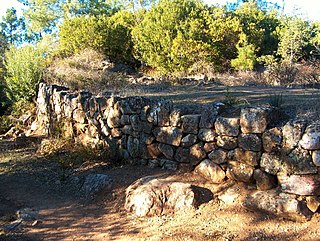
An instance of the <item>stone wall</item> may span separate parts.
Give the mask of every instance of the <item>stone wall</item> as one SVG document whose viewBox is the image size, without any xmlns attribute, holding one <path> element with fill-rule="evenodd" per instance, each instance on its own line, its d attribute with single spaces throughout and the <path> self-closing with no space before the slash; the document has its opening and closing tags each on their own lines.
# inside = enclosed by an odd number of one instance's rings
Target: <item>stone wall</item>
<svg viewBox="0 0 320 241">
<path fill-rule="evenodd" d="M 168 169 L 194 170 L 209 180 L 214 183 L 220 183 L 229 178 L 246 183 L 256 183 L 258 190 L 267 190 L 279 184 L 283 191 L 300 195 L 320 195 L 320 180 L 319 176 L 320 156 L 320 124 L 307 125 L 307 122 L 300 120 L 291 120 L 283 126 L 275 127 L 274 123 L 279 116 L 279 110 L 269 107 L 243 107 L 238 114 L 226 115 L 222 103 L 206 105 L 197 110 L 179 109 L 175 108 L 171 101 L 160 100 L 142 97 L 134 97 L 96 96 L 88 92 L 70 92 L 65 87 L 48 85 L 41 83 L 39 87 L 37 120 L 33 123 L 32 128 L 33 134 L 50 135 L 57 127 L 75 141 L 94 148 L 104 148 L 109 150 L 114 161 L 124 159 L 132 163 L 138 163 Z"/>
</svg>

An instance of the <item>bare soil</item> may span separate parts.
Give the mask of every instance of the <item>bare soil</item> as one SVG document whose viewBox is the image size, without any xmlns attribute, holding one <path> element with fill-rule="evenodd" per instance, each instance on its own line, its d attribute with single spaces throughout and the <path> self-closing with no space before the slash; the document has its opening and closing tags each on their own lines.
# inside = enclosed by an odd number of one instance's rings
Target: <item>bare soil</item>
<svg viewBox="0 0 320 241">
<path fill-rule="evenodd" d="M 319 240 L 320 231 L 318 225 L 320 218 L 319 212 L 315 214 L 311 221 L 304 223 L 300 223 L 286 220 L 263 213 L 248 211 L 241 206 L 241 201 L 251 187 L 247 187 L 243 184 L 237 184 L 229 182 L 219 185 L 213 185 L 190 173 L 170 172 L 159 169 L 152 169 L 145 166 L 123 166 L 113 167 L 99 164 L 82 166 L 83 169 L 90 169 L 94 172 L 105 173 L 111 176 L 114 180 L 115 185 L 112 191 L 106 194 L 97 196 L 94 200 L 83 199 L 71 183 L 64 176 L 66 171 L 52 158 L 47 158 L 36 153 L 35 147 L 23 148 L 17 148 L 13 149 L 2 150 L 0 160 L 0 240 L 126 240 L 238 240 Z M 203 202 L 197 210 L 185 210 L 173 215 L 152 217 L 138 218 L 124 210 L 125 192 L 126 188 L 136 180 L 142 177 L 155 174 L 160 175 L 167 175 L 177 180 L 190 183 L 208 191 L 203 196 Z M 24 221 L 17 228 L 7 231 L 6 226 L 16 219 L 15 212 L 25 208 L 30 208 L 39 215 L 36 221 Z M 217 195 L 232 189 L 231 196 L 236 195 L 230 202 L 220 200 Z"/>
</svg>

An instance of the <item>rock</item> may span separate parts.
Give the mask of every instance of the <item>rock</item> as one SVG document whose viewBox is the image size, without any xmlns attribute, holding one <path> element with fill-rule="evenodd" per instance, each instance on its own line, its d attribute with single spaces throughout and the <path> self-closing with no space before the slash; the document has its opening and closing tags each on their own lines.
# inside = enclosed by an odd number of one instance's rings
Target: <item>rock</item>
<svg viewBox="0 0 320 241">
<path fill-rule="evenodd" d="M 199 124 L 200 119 L 200 115 L 185 115 L 181 117 L 182 123 L 182 129 L 183 133 L 192 134 L 198 134 Z"/>
<path fill-rule="evenodd" d="M 153 132 L 155 136 L 157 141 L 162 143 L 171 145 L 175 146 L 179 146 L 182 138 L 182 134 L 181 130 L 175 127 L 156 127 Z"/>
<path fill-rule="evenodd" d="M 122 136 L 122 133 L 120 128 L 112 128 L 111 131 L 111 135 L 113 138 L 117 138 Z"/>
<path fill-rule="evenodd" d="M 198 136 L 201 141 L 208 142 L 213 142 L 215 138 L 215 131 L 211 129 L 200 129 L 198 135 Z"/>
<path fill-rule="evenodd" d="M 260 161 L 261 153 L 259 152 L 250 151 L 246 151 L 240 148 L 237 148 L 236 150 L 235 148 L 232 159 L 236 161 L 241 162 L 247 164 L 251 166 L 256 166 L 258 165 Z"/>
<path fill-rule="evenodd" d="M 141 120 L 140 119 L 138 115 L 131 115 L 130 117 L 130 121 L 133 131 L 135 131 L 140 132 L 142 128 Z"/>
<path fill-rule="evenodd" d="M 124 125 L 121 129 L 122 133 L 126 135 L 132 135 L 133 131 L 133 129 L 131 125 Z"/>
<path fill-rule="evenodd" d="M 265 131 L 270 120 L 268 118 L 271 112 L 274 111 L 272 108 L 257 107 L 246 107 L 248 108 L 243 108 L 241 109 L 240 120 L 240 124 L 242 133 L 246 134 L 250 134 L 255 133 L 255 134 L 262 133 Z"/>
<path fill-rule="evenodd" d="M 125 208 L 127 212 L 132 212 L 139 217 L 148 216 L 169 214 L 174 213 L 181 210 L 195 209 L 197 204 L 197 196 L 193 190 L 192 185 L 179 182 L 174 182 L 169 180 L 157 178 L 156 176 L 148 176 L 140 179 L 128 187 L 126 191 L 126 195 Z"/>
<path fill-rule="evenodd" d="M 260 164 L 262 170 L 270 174 L 275 175 L 279 172 L 282 171 L 282 161 L 281 161 L 279 156 L 278 155 L 274 155 L 267 153 L 263 153 L 261 157 Z"/>
<path fill-rule="evenodd" d="M 29 208 L 23 208 L 25 209 L 18 210 L 16 213 L 17 219 L 21 219 L 23 221 L 33 221 L 39 219 L 39 217 L 40 217 L 38 213 L 33 210 Z"/>
<path fill-rule="evenodd" d="M 245 150 L 254 151 L 258 152 L 261 151 L 262 145 L 261 139 L 257 135 L 253 134 L 242 134 L 238 136 L 239 146 L 240 147 Z"/>
<path fill-rule="evenodd" d="M 114 108 L 110 108 L 110 109 L 108 114 L 107 123 L 110 129 L 111 128 L 120 127 L 121 125 L 121 115 L 118 105 L 115 105 Z"/>
<path fill-rule="evenodd" d="M 307 150 L 315 150 L 320 149 L 320 124 L 315 124 L 307 127 L 307 128 L 299 143 L 301 146 L 303 148 Z"/>
<path fill-rule="evenodd" d="M 159 103 L 159 108 L 157 110 L 158 126 L 169 126 L 170 124 L 170 114 L 172 107 L 172 102 L 170 101 L 164 101 Z"/>
<path fill-rule="evenodd" d="M 161 165 L 163 169 L 168 170 L 172 170 L 174 171 L 178 169 L 178 164 L 177 162 L 172 160 L 160 159 Z"/>
<path fill-rule="evenodd" d="M 312 160 L 315 166 L 320 167 L 320 150 L 316 150 L 312 152 Z"/>
<path fill-rule="evenodd" d="M 135 158 L 139 157 L 140 153 L 140 143 L 138 138 L 135 138 L 131 136 L 128 137 L 127 148 L 129 153 L 131 157 Z"/>
<path fill-rule="evenodd" d="M 286 219 L 297 221 L 307 221 L 311 219 L 312 213 L 306 206 L 307 205 L 303 202 L 296 200 L 294 196 L 289 194 L 280 193 L 276 190 L 269 190 L 267 191 L 255 191 L 252 195 L 248 195 L 242 205 L 246 208 L 250 210 L 257 211 L 261 211 L 282 217 Z"/>
<path fill-rule="evenodd" d="M 176 109 L 172 111 L 169 116 L 170 124 L 171 126 L 176 127 L 181 127 L 181 110 L 178 110 Z"/>
<path fill-rule="evenodd" d="M 121 115 L 120 122 L 121 125 L 125 126 L 126 125 L 130 125 L 130 115 Z"/>
<path fill-rule="evenodd" d="M 191 147 L 190 148 L 190 163 L 193 165 L 197 165 L 200 161 L 206 157 L 206 154 L 203 148 L 203 145 L 199 144 L 196 144 Z"/>
<path fill-rule="evenodd" d="M 298 146 L 298 142 L 299 142 L 304 132 L 306 126 L 306 122 L 302 120 L 293 120 L 295 121 L 290 121 L 286 123 L 286 125 L 282 128 L 283 136 L 283 146 L 286 150 L 290 151 L 296 147 Z"/>
<path fill-rule="evenodd" d="M 77 109 L 73 111 L 73 120 L 77 122 L 77 123 L 84 124 L 86 123 L 86 115 L 84 111 L 79 109 Z"/>
<path fill-rule="evenodd" d="M 163 144 L 159 144 L 158 148 L 159 150 L 166 158 L 171 160 L 172 159 L 173 159 L 174 154 L 174 150 L 172 146 L 170 145 Z"/>
<path fill-rule="evenodd" d="M 198 136 L 193 134 L 189 134 L 187 135 L 181 139 L 181 146 L 184 147 L 189 147 L 196 143 L 198 139 L 197 137 Z"/>
<path fill-rule="evenodd" d="M 284 174 L 279 175 L 278 173 L 278 180 L 282 190 L 285 192 L 300 195 L 306 196 L 315 195 L 320 195 L 320 176 L 318 175 L 294 175 L 288 176 Z"/>
<path fill-rule="evenodd" d="M 181 163 L 189 163 L 190 159 L 190 149 L 188 148 L 184 148 L 180 147 L 176 150 L 175 157 L 174 155 L 175 160 Z"/>
<path fill-rule="evenodd" d="M 142 109 L 142 103 L 141 105 L 142 100 L 141 97 L 128 97 L 125 99 L 121 100 L 120 105 L 121 112 L 126 115 L 131 114 L 135 114 L 140 113 L 141 107 Z"/>
<path fill-rule="evenodd" d="M 4 229 L 10 232 L 15 230 L 22 224 L 23 220 L 22 219 L 18 219 L 14 221 L 13 221 L 9 224 L 8 225 L 4 225 Z"/>
<path fill-rule="evenodd" d="M 213 150 L 211 153 L 210 152 L 208 156 L 211 161 L 217 164 L 221 164 L 226 162 L 227 160 L 227 152 L 221 149 L 217 149 Z"/>
<path fill-rule="evenodd" d="M 90 198 L 105 191 L 110 191 L 113 185 L 113 181 L 112 178 L 107 175 L 103 174 L 88 174 L 90 175 L 86 176 L 83 184 L 80 190 L 84 195 L 86 198 Z"/>
<path fill-rule="evenodd" d="M 282 132 L 280 128 L 273 128 L 263 133 L 262 138 L 263 147 L 264 151 L 269 152 L 277 152 L 281 149 L 280 148 L 282 141 Z"/>
<path fill-rule="evenodd" d="M 155 139 L 153 136 L 145 133 L 140 133 L 140 139 L 141 143 L 143 143 L 147 145 L 153 144 L 152 143 Z"/>
<path fill-rule="evenodd" d="M 147 120 L 150 124 L 151 123 L 156 126 L 157 124 L 158 126 L 158 119 L 157 114 L 159 110 L 160 110 L 158 106 L 154 106 L 150 108 L 149 108 L 146 114 L 147 118 Z"/>
<path fill-rule="evenodd" d="M 161 167 L 161 163 L 160 160 L 156 159 L 151 159 L 153 160 L 149 160 L 148 163 L 148 167 L 153 168 Z"/>
<path fill-rule="evenodd" d="M 204 149 L 206 153 L 208 153 L 216 149 L 217 146 L 215 142 L 208 142 L 204 144 Z"/>
<path fill-rule="evenodd" d="M 155 144 L 147 145 L 147 147 L 148 153 L 150 157 L 150 158 L 154 159 L 158 158 L 159 155 L 160 157 L 161 153 L 158 147 L 159 147 L 159 144 L 157 143 L 153 143 Z"/>
<path fill-rule="evenodd" d="M 313 164 L 312 159 L 308 151 L 299 148 L 295 148 L 289 155 L 283 157 L 282 170 L 282 172 L 289 174 L 313 174 L 317 173 L 317 167 Z"/>
<path fill-rule="evenodd" d="M 238 138 L 234 137 L 224 136 L 218 136 L 217 139 L 217 146 L 223 148 L 227 150 L 231 150 L 236 148 L 238 145 Z"/>
<path fill-rule="evenodd" d="M 234 161 L 229 161 L 228 164 L 227 175 L 234 180 L 243 182 L 248 183 L 252 181 L 252 178 L 254 169 L 252 166 L 246 165 L 246 164 Z"/>
<path fill-rule="evenodd" d="M 319 197 L 315 196 L 307 196 L 306 198 L 306 202 L 307 206 L 311 212 L 312 211 L 313 213 L 317 212 L 317 209 L 318 211 L 320 205 L 320 201 Z"/>
<path fill-rule="evenodd" d="M 221 183 L 224 181 L 225 177 L 225 173 L 221 168 L 220 166 L 208 159 L 204 159 L 200 164 L 196 166 L 195 171 L 197 173 L 201 175 L 205 178 L 213 183 Z"/>
<path fill-rule="evenodd" d="M 146 122 L 141 122 L 140 125 L 141 123 L 141 128 L 142 132 L 147 133 L 145 134 L 150 134 L 152 133 L 153 125 L 152 123 Z"/>
<path fill-rule="evenodd" d="M 222 201 L 222 202 L 227 205 L 231 205 L 236 202 L 235 201 L 239 199 L 241 191 L 240 187 L 236 185 L 233 185 L 225 190 L 220 194 L 218 195 L 218 199 Z"/>
<path fill-rule="evenodd" d="M 212 106 L 208 106 L 202 110 L 201 113 L 199 125 L 199 128 L 203 128 L 210 129 L 214 127 L 214 125 L 216 118 L 218 114 L 218 110 L 216 107 Z"/>
<path fill-rule="evenodd" d="M 262 191 L 269 190 L 277 186 L 277 180 L 276 176 L 269 174 L 259 169 L 255 169 L 253 175 L 253 177 L 256 182 L 257 189 Z"/>
<path fill-rule="evenodd" d="M 238 136 L 239 132 L 239 118 L 230 118 L 218 117 L 216 120 L 215 125 L 215 129 L 218 135 L 234 136 L 234 137 Z"/>
<path fill-rule="evenodd" d="M 193 165 L 196 165 L 207 156 L 203 148 L 200 144 L 196 144 L 189 148 L 183 148 L 179 147 L 176 152 L 175 156 L 175 160 L 181 163 L 189 163 Z"/>
</svg>

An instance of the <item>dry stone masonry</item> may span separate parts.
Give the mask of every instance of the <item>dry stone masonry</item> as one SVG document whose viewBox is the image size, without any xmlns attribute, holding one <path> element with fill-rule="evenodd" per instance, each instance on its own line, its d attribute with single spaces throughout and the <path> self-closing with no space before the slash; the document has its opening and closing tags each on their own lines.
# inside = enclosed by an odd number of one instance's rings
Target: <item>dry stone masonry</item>
<svg viewBox="0 0 320 241">
<path fill-rule="evenodd" d="M 50 135 L 58 127 L 66 134 L 77 142 L 93 148 L 103 148 L 109 150 L 114 162 L 120 159 L 166 169 L 173 169 L 193 170 L 213 183 L 221 183 L 227 179 L 231 179 L 241 182 L 256 184 L 258 190 L 265 191 L 279 185 L 282 191 L 287 193 L 306 196 L 320 196 L 320 124 L 313 123 L 309 126 L 305 120 L 291 120 L 283 126 L 274 126 L 275 122 L 279 116 L 279 111 L 271 107 L 248 107 L 242 108 L 239 114 L 230 116 L 226 115 L 222 111 L 224 107 L 221 103 L 205 105 L 200 109 L 191 111 L 176 108 L 171 101 L 140 97 L 97 96 L 87 92 L 72 92 L 61 86 L 48 85 L 41 83 L 39 87 L 37 120 L 32 124 L 32 132 L 43 135 Z"/>
</svg>

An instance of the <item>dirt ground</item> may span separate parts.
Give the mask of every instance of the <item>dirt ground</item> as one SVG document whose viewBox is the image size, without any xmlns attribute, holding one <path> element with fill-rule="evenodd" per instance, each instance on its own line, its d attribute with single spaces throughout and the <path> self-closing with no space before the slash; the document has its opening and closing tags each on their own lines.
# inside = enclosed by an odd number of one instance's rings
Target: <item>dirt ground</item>
<svg viewBox="0 0 320 241">
<path fill-rule="evenodd" d="M 0 153 L 0 240 L 103 240 L 224 240 L 319 240 L 320 233 L 319 226 L 320 216 L 317 212 L 309 222 L 301 223 L 285 220 L 265 214 L 246 210 L 241 205 L 241 196 L 245 194 L 246 190 L 243 184 L 236 184 L 229 182 L 219 185 L 213 185 L 190 173 L 169 172 L 159 169 L 153 169 L 143 166 L 121 166 L 115 167 L 101 166 L 97 169 L 92 168 L 94 172 L 105 173 L 111 176 L 114 180 L 114 187 L 112 191 L 106 194 L 98 196 L 95 200 L 87 200 L 80 197 L 77 190 L 68 182 L 68 178 L 63 178 L 64 172 L 60 164 L 53 159 L 38 155 L 34 148 L 14 149 L 7 148 Z M 169 175 L 174 179 L 191 183 L 196 186 L 200 186 L 209 190 L 212 195 L 196 210 L 187 210 L 168 216 L 138 218 L 124 211 L 125 189 L 138 178 L 155 174 Z M 7 225 L 16 219 L 15 211 L 29 208 L 38 215 L 36 221 L 24 221 L 16 228 L 10 231 L 6 229 Z M 217 195 L 230 189 L 240 196 L 228 202 L 217 199 Z M 85 168 L 90 170 L 90 165 Z"/>
</svg>

